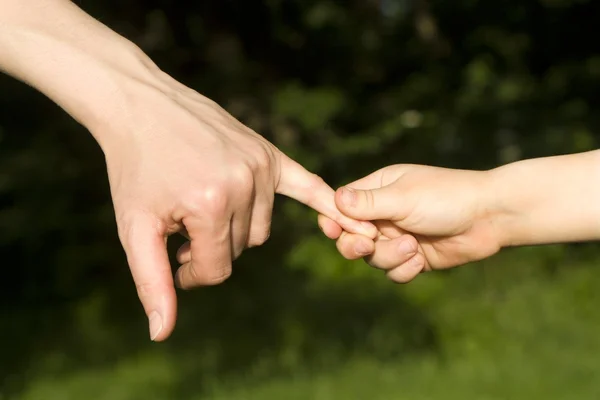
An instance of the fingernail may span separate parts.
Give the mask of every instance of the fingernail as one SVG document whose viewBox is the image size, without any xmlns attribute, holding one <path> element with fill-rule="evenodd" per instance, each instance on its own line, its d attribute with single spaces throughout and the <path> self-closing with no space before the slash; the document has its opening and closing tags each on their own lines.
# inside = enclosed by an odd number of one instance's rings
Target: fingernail
<svg viewBox="0 0 600 400">
<path fill-rule="evenodd" d="M 181 276 L 182 272 L 181 272 L 182 270 L 181 265 L 175 274 L 174 279 L 175 286 L 180 289 L 184 289 L 182 285 Z"/>
<path fill-rule="evenodd" d="M 405 240 L 400 243 L 399 248 L 399 252 L 404 255 L 410 256 L 414 254 L 416 254 L 417 250 L 413 242 L 409 240 Z"/>
<path fill-rule="evenodd" d="M 356 192 L 352 189 L 348 187 L 346 187 L 342 189 L 342 200 L 345 205 L 350 206 L 355 206 L 356 204 L 357 197 Z"/>
<path fill-rule="evenodd" d="M 423 257 L 419 254 L 415 254 L 408 262 L 411 267 L 416 269 L 421 270 L 424 266 Z"/>
<path fill-rule="evenodd" d="M 410 265 L 411 265 L 414 267 L 418 267 L 420 268 L 423 264 L 423 260 L 422 260 L 420 255 L 415 254 L 415 256 L 409 260 Z"/>
<path fill-rule="evenodd" d="M 162 318 L 158 312 L 154 311 L 152 311 L 149 316 L 149 322 L 150 336 L 152 341 L 154 341 L 158 335 L 159 335 L 163 328 L 163 325 Z"/>
<path fill-rule="evenodd" d="M 360 241 L 356 243 L 354 249 L 355 250 L 357 254 L 362 256 L 367 255 L 371 253 L 371 249 L 370 248 L 367 244 L 362 241 Z"/>
</svg>

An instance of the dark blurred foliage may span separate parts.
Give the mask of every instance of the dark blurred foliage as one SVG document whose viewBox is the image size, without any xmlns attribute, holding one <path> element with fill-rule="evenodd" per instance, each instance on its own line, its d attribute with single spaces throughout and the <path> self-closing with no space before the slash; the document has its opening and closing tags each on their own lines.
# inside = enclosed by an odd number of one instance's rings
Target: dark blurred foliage
<svg viewBox="0 0 600 400">
<path fill-rule="evenodd" d="M 600 3 L 589 0 L 456 1 L 418 0 L 275 0 L 255 1 L 79 0 L 79 6 L 143 48 L 160 67 L 180 81 L 211 98 L 335 187 L 389 164 L 410 162 L 462 168 L 484 169 L 523 158 L 590 150 L 598 145 L 600 116 L 597 99 L 600 81 L 600 47 L 596 38 Z M 335 255 L 334 245 L 319 237 L 314 212 L 281 198 L 276 206 L 272 239 L 262 248 L 250 250 L 236 263 L 234 275 L 225 285 L 180 294 L 180 318 L 175 334 L 167 343 L 152 346 L 147 339 L 146 323 L 118 241 L 102 153 L 89 134 L 41 94 L 7 77 L 0 77 L 0 256 L 4 273 L 0 286 L 2 332 L 0 384 L 6 394 L 19 392 L 38 373 L 66 374 L 73 370 L 107 365 L 139 353 L 164 351 L 178 356 L 180 391 L 192 383 L 201 389 L 203 372 L 222 376 L 243 372 L 264 355 L 273 355 L 263 375 L 286 374 L 295 364 L 326 368 L 360 351 L 384 358 L 408 357 L 414 352 L 436 352 L 437 332 L 426 309 L 405 296 L 400 288 L 386 284 L 359 262 L 348 264 Z M 173 237 L 169 245 L 174 249 L 182 240 Z M 365 340 L 376 333 L 381 339 Z"/>
</svg>

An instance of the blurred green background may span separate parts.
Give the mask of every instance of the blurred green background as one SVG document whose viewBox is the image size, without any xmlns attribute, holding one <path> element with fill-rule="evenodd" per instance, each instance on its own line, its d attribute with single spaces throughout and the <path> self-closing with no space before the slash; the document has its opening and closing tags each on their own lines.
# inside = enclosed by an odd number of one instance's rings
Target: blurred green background
<svg viewBox="0 0 600 400">
<path fill-rule="evenodd" d="M 410 285 L 396 286 L 361 261 L 345 262 L 317 229 L 315 212 L 283 198 L 277 200 L 272 237 L 265 246 L 245 252 L 235 266 L 234 276 L 222 286 L 180 293 L 180 317 L 174 336 L 164 344 L 153 344 L 117 237 L 103 157 L 90 135 L 50 101 L 24 85 L 3 76 L 0 80 L 0 256 L 3 274 L 0 284 L 0 399 L 46 400 L 263 399 L 600 399 L 600 272 L 600 246 L 592 244 L 511 249 L 476 265 L 421 276 Z M 169 74 L 214 100 L 335 187 L 389 164 L 409 162 L 480 170 L 524 158 L 590 150 L 599 146 L 600 47 L 596 38 L 600 4 L 591 0 L 450 1 L 432 0 L 227 0 L 190 2 L 162 0 L 79 0 L 78 5 L 139 45 Z M 182 241 L 174 237 L 169 244 L 174 250 Z"/>
</svg>

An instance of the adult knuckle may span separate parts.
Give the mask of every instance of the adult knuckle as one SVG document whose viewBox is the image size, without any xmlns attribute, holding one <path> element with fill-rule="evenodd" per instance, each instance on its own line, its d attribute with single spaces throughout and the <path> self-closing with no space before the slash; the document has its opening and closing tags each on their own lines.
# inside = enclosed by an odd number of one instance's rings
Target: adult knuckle
<svg viewBox="0 0 600 400">
<path fill-rule="evenodd" d="M 193 191 L 186 196 L 185 205 L 186 209 L 194 214 L 202 214 L 206 213 L 213 214 L 220 214 L 225 212 L 228 206 L 229 196 L 225 185 L 221 184 L 212 184 L 206 186 L 201 189 Z"/>
<path fill-rule="evenodd" d="M 199 266 L 193 263 L 192 263 L 187 267 L 188 272 L 189 284 L 188 286 L 194 286 L 202 284 L 200 274 L 198 270 Z"/>
<path fill-rule="evenodd" d="M 264 144 L 260 144 L 262 145 L 254 152 L 253 162 L 254 162 L 253 166 L 256 171 L 261 171 L 268 170 L 271 165 L 271 151 Z"/>
<path fill-rule="evenodd" d="M 123 246 L 126 247 L 130 244 L 135 242 L 136 236 L 140 234 L 141 230 L 139 224 L 143 221 L 144 228 L 148 228 L 148 226 L 152 229 L 161 230 L 163 226 L 162 222 L 156 217 L 146 212 L 138 210 L 132 210 L 130 211 L 124 211 L 116 214 L 117 228 L 117 234 L 120 241 Z"/>
<path fill-rule="evenodd" d="M 270 227 L 266 227 L 266 228 L 261 229 L 255 234 L 251 236 L 249 243 L 249 247 L 255 247 L 260 246 L 266 243 L 270 237 L 271 233 Z"/>
<path fill-rule="evenodd" d="M 180 267 L 178 271 L 175 278 L 179 287 L 183 290 L 189 290 L 197 286 L 201 285 L 198 272 L 195 268 L 194 263 L 188 262 Z"/>
<path fill-rule="evenodd" d="M 120 212 L 116 214 L 118 236 L 122 244 L 127 243 L 131 234 L 133 227 L 135 218 L 132 212 Z"/>
<path fill-rule="evenodd" d="M 208 284 L 211 285 L 218 285 L 223 283 L 228 279 L 229 279 L 232 274 L 232 269 L 229 267 L 224 267 L 220 268 L 217 268 L 211 275 Z"/>
<path fill-rule="evenodd" d="M 117 225 L 117 231 L 118 237 L 122 245 L 122 246 L 126 247 L 128 243 L 132 242 L 131 241 L 132 231 L 132 224 L 128 221 L 119 220 L 119 222 Z"/>
<path fill-rule="evenodd" d="M 269 239 L 271 235 L 271 231 L 270 227 L 266 227 L 261 233 L 258 240 L 259 244 L 260 245 L 261 245 L 267 242 Z"/>
<path fill-rule="evenodd" d="M 242 191 L 248 192 L 246 191 L 252 190 L 254 181 L 254 173 L 251 167 L 242 164 L 237 167 L 231 169 L 229 179 L 233 189 L 237 192 Z"/>
</svg>

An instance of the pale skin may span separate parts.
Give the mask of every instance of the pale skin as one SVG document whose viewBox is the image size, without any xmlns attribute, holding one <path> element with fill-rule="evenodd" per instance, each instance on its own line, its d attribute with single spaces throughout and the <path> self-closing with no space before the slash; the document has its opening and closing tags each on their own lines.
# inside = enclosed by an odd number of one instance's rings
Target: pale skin
<svg viewBox="0 0 600 400">
<path fill-rule="evenodd" d="M 173 332 L 176 319 L 176 296 L 174 282 L 184 289 L 221 283 L 232 273 L 232 263 L 245 248 L 263 244 L 269 236 L 273 201 L 276 193 L 291 197 L 326 215 L 348 231 L 374 238 L 377 232 L 372 223 L 357 221 L 341 214 L 335 206 L 334 191 L 317 176 L 307 171 L 258 134 L 242 124 L 214 102 L 180 83 L 162 71 L 135 45 L 88 15 L 69 0 L 0 0 L 0 70 L 32 86 L 52 100 L 90 131 L 99 144 L 105 156 L 118 230 L 141 302 L 149 319 L 151 340 L 163 341 Z M 167 236 L 179 232 L 190 238 L 189 257 L 178 269 L 174 281 L 166 248 Z"/>
<path fill-rule="evenodd" d="M 334 198 L 340 211 L 349 217 L 374 221 L 380 232 L 375 240 L 347 232 L 326 216 L 319 215 L 319 226 L 329 238 L 336 239 L 338 249 L 343 256 L 349 259 L 364 258 L 367 263 L 384 271 L 391 280 L 400 283 L 409 282 L 422 272 L 459 266 L 489 257 L 506 247 L 592 241 L 600 240 L 600 150 L 582 153 L 533 159 L 516 162 L 487 171 L 458 170 L 416 165 L 391 165 L 339 189 Z"/>
<path fill-rule="evenodd" d="M 398 282 L 409 282 L 422 271 L 452 267 L 491 256 L 505 246 L 600 240 L 600 152 L 524 161 L 484 172 L 462 171 L 411 165 L 397 165 L 384 168 L 334 193 L 318 176 L 312 175 L 255 132 L 240 123 L 217 104 L 165 74 L 138 47 L 88 15 L 68 0 L 0 0 L 0 69 L 47 95 L 91 132 L 105 154 L 120 239 L 123 244 L 140 299 L 149 318 L 151 339 L 164 341 L 174 329 L 176 317 L 176 296 L 165 244 L 168 236 L 179 231 L 192 239 L 177 255 L 181 263 L 175 278 L 182 289 L 221 283 L 231 274 L 231 264 L 245 248 L 263 244 L 268 238 L 274 194 L 279 193 L 300 201 L 320 212 L 319 224 L 327 236 L 337 240 L 338 250 L 349 259 L 363 258 Z M 355 188 L 349 197 L 347 188 Z"/>
</svg>

